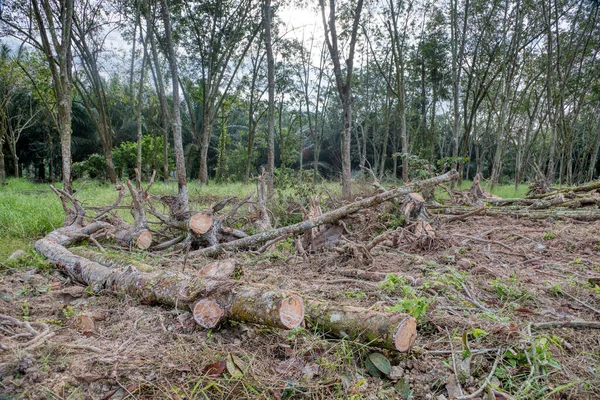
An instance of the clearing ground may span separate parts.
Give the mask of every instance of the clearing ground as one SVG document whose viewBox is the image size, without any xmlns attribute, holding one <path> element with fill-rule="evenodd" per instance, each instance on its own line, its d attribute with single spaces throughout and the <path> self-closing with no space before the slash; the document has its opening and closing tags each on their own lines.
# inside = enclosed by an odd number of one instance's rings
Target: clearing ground
<svg viewBox="0 0 600 400">
<path fill-rule="evenodd" d="M 97 295 L 85 287 L 75 285 L 32 252 L 1 264 L 0 287 L 0 314 L 24 321 L 45 323 L 51 331 L 26 349 L 27 338 L 8 338 L 25 330 L 0 322 L 0 340 L 7 350 L 0 352 L 0 393 L 9 398 L 130 399 L 257 398 L 450 399 L 459 397 L 479 399 L 599 399 L 600 393 L 600 223 L 553 219 L 536 220 L 477 216 L 451 221 L 440 215 L 431 218 L 437 236 L 426 244 L 409 241 L 395 248 L 378 247 L 367 257 L 355 252 L 320 251 L 304 259 L 296 255 L 292 240 L 281 241 L 262 254 L 232 253 L 242 266 L 239 280 L 263 283 L 281 289 L 291 289 L 307 296 L 368 308 L 412 313 L 418 319 L 418 336 L 413 350 L 405 354 L 380 350 L 356 342 L 333 338 L 320 331 L 300 328 L 288 331 L 228 322 L 215 331 L 198 328 L 189 312 L 144 305 L 133 299 Z M 381 233 L 401 225 L 397 205 L 387 203 L 343 219 L 350 239 L 359 247 Z M 134 260 L 177 271 L 184 268 L 183 255 L 149 256 L 142 252 L 122 253 L 108 247 L 105 256 L 125 265 Z M 191 273 L 212 261 L 201 258 L 185 265 L 185 273 Z M 199 203 L 211 203 L 221 196 L 195 199 Z M 330 198 L 323 209 L 337 207 Z M 490 383 L 486 390 L 478 390 L 486 383 Z"/>
</svg>

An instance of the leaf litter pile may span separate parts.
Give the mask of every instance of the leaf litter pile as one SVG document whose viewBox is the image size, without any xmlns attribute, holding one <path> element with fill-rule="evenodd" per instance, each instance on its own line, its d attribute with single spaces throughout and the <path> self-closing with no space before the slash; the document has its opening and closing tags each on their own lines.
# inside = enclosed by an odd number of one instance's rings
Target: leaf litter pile
<svg viewBox="0 0 600 400">
<path fill-rule="evenodd" d="M 315 322 L 289 330 L 266 325 L 224 320 L 213 329 L 201 329 L 189 308 L 149 305 L 131 296 L 110 296 L 74 282 L 36 254 L 18 254 L 3 263 L 0 278 L 0 392 L 16 398 L 149 399 L 237 398 L 470 399 L 591 399 L 600 398 L 600 220 L 574 215 L 595 215 L 599 206 L 560 207 L 575 198 L 566 191 L 561 202 L 539 197 L 519 209 L 511 202 L 448 190 L 451 202 L 430 205 L 417 193 L 369 207 L 343 217 L 338 223 L 306 230 L 301 236 L 285 235 L 269 244 L 245 251 L 227 251 L 218 256 L 236 265 L 231 276 L 242 284 L 296 292 L 316 303 L 352 306 L 377 312 L 411 314 L 417 321 L 417 337 L 409 351 L 399 353 L 337 331 L 335 335 Z M 198 273 L 215 261 L 202 255 L 191 257 L 185 252 L 120 251 L 118 245 L 95 246 L 91 244 L 69 249 L 92 259 L 108 261 L 115 266 Z M 323 196 L 310 198 L 301 206 L 304 221 L 343 205 L 339 200 Z"/>
</svg>

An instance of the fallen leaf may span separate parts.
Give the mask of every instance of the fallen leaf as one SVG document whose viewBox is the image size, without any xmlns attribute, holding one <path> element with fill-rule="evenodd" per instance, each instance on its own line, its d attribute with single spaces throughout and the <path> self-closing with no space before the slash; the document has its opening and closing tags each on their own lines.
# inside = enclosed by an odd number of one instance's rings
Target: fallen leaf
<svg viewBox="0 0 600 400">
<path fill-rule="evenodd" d="M 318 364 L 314 363 L 309 363 L 304 366 L 303 371 L 303 379 L 305 380 L 309 380 L 313 379 L 313 377 L 321 375 L 320 374 L 320 367 Z"/>
<path fill-rule="evenodd" d="M 534 313 L 534 311 L 530 309 L 526 308 L 519 308 L 514 310 L 515 312 L 528 313 Z"/>
<path fill-rule="evenodd" d="M 204 367 L 203 372 L 205 374 L 210 377 L 220 377 L 224 371 L 226 367 L 226 361 L 219 361 L 208 365 Z"/>
<path fill-rule="evenodd" d="M 77 324 L 79 328 L 84 335 L 92 334 L 95 330 L 95 324 L 91 316 L 84 314 L 83 314 L 79 316 L 77 320 Z"/>
<path fill-rule="evenodd" d="M 287 375 L 296 373 L 302 371 L 304 366 L 304 362 L 300 358 L 296 357 L 293 357 L 289 359 L 281 362 L 273 369 L 278 373 L 283 375 Z"/>
<path fill-rule="evenodd" d="M 106 379 L 106 377 L 101 375 L 93 374 L 83 374 L 85 375 L 75 376 L 75 379 L 82 382 L 89 383 L 95 382 L 102 379 Z"/>
<path fill-rule="evenodd" d="M 241 364 L 241 360 L 237 357 L 231 353 L 229 353 L 227 357 L 226 364 L 226 366 L 227 370 L 231 376 L 232 377 L 240 377 L 244 375 L 243 371 L 238 364 Z"/>
<path fill-rule="evenodd" d="M 307 361 L 315 361 L 326 353 L 326 349 L 317 347 L 319 348 L 313 348 L 306 351 L 304 355 L 304 359 Z"/>
<path fill-rule="evenodd" d="M 389 375 L 391 369 L 391 365 L 390 362 L 383 354 L 379 353 L 373 353 L 368 356 L 368 358 L 376 368 L 384 374 Z"/>
</svg>

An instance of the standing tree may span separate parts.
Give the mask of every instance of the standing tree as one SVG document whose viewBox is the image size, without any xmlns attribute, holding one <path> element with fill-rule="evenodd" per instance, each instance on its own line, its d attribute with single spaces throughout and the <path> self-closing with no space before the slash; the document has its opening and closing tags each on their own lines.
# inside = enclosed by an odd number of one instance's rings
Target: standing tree
<svg viewBox="0 0 600 400">
<path fill-rule="evenodd" d="M 267 60 L 268 99 L 268 113 L 267 111 L 268 127 L 267 154 L 267 188 L 268 198 L 272 197 L 274 193 L 274 168 L 275 170 L 274 139 L 275 134 L 274 123 L 275 111 L 274 107 L 275 97 L 275 74 L 272 33 L 271 34 L 272 15 L 271 0 L 264 0 L 264 11 L 263 15 L 264 29 L 264 35 Z"/>
<path fill-rule="evenodd" d="M 33 0 L 29 2 L 15 2 L 10 10 L 3 10 L 2 19 L 11 29 L 10 34 L 23 41 L 28 43 L 42 52 L 47 60 L 52 77 L 57 109 L 54 121 L 60 136 L 62 160 L 63 188 L 67 193 L 72 193 L 71 160 L 71 112 L 73 95 L 72 94 L 72 63 L 73 59 L 71 46 L 74 8 L 74 0 Z"/>
<path fill-rule="evenodd" d="M 188 200 L 187 181 L 185 163 L 183 150 L 182 129 L 180 109 L 179 82 L 179 78 L 175 48 L 172 37 L 171 24 L 167 0 L 161 0 L 162 6 L 162 16 L 165 32 L 165 45 L 171 73 L 173 90 L 172 96 L 173 104 L 172 120 L 176 167 L 178 183 L 178 191 L 182 210 L 187 211 L 189 199 Z"/>
<path fill-rule="evenodd" d="M 353 72 L 353 67 L 355 48 L 358 36 L 358 30 L 363 4 L 363 0 L 358 0 L 353 7 L 353 20 L 350 35 L 349 52 L 346 61 L 346 70 L 344 76 L 340 60 L 340 54 L 336 24 L 336 4 L 335 0 L 329 0 L 328 9 L 329 13 L 328 17 L 326 16 L 325 5 L 325 0 L 319 0 L 320 4 L 322 19 L 326 42 L 333 64 L 336 84 L 342 107 L 343 117 L 342 146 L 341 150 L 342 158 L 342 196 L 348 200 L 351 196 L 352 192 L 351 187 L 351 139 L 353 126 L 352 123 L 352 102 L 351 87 Z"/>
</svg>

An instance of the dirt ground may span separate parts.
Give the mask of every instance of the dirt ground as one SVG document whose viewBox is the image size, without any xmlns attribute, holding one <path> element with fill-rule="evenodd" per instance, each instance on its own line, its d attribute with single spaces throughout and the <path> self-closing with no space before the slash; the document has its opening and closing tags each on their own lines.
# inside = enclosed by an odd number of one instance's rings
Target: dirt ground
<svg viewBox="0 0 600 400">
<path fill-rule="evenodd" d="M 600 322 L 600 222 L 585 223 L 557 220 L 536 221 L 474 216 L 464 221 L 443 222 L 443 217 L 434 217 L 435 239 L 426 246 L 407 243 L 395 249 L 375 248 L 372 259 L 328 250 L 311 255 L 307 262 L 295 255 L 289 242 L 281 242 L 264 255 L 232 254 L 243 264 L 243 280 L 263 283 L 331 301 L 383 310 L 389 307 L 418 315 L 418 336 L 413 350 L 406 354 L 378 350 L 359 343 L 332 338 L 321 332 L 303 329 L 286 331 L 229 322 L 217 330 L 205 331 L 195 325 L 189 312 L 144 305 L 132 299 L 95 295 L 49 268 L 26 265 L 5 269 L 0 276 L 0 313 L 22 320 L 45 322 L 51 331 L 41 341 L 23 349 L 28 337 L 9 338 L 26 330 L 0 323 L 0 342 L 8 349 L 0 352 L 0 398 L 99 399 L 159 399 L 226 398 L 453 399 L 463 394 L 475 399 L 600 399 L 600 330 L 584 324 L 576 329 L 567 324 L 575 321 Z M 351 241 L 362 244 L 386 229 L 388 210 L 383 207 L 345 219 Z M 379 351 L 391 362 L 391 373 L 377 377 L 365 367 L 366 358 Z M 181 259 L 153 257 L 144 261 L 169 268 L 181 268 Z M 211 261 L 203 258 L 185 267 L 189 273 Z M 487 380 L 494 389 L 478 390 Z M 372 273 L 353 278 L 353 271 Z M 560 323 L 552 327 L 538 324 L 547 322 Z M 394 274 L 381 282 L 385 274 Z"/>
</svg>

